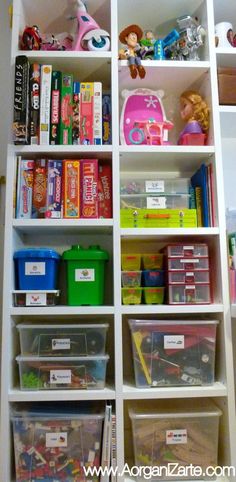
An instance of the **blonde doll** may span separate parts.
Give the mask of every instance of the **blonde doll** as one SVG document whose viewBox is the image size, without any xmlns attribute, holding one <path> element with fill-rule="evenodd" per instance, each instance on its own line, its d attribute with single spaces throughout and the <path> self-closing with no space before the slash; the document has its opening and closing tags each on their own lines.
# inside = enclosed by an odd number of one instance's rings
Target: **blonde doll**
<svg viewBox="0 0 236 482">
<path fill-rule="evenodd" d="M 179 139 L 178 144 L 183 144 L 183 137 L 187 134 L 207 134 L 209 127 L 209 109 L 205 101 L 198 92 L 194 91 L 186 91 L 181 94 L 180 99 L 180 113 L 182 120 L 186 121 L 186 125 L 180 135 Z M 204 135 L 203 139 L 206 137 Z"/>
</svg>

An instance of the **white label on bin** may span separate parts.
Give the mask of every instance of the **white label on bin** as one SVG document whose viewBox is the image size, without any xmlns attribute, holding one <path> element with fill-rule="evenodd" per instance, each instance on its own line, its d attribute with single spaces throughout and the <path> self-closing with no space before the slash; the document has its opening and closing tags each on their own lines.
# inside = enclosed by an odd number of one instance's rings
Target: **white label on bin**
<svg viewBox="0 0 236 482">
<path fill-rule="evenodd" d="M 50 370 L 50 384 L 71 384 L 71 370 Z"/>
<path fill-rule="evenodd" d="M 83 281 L 94 282 L 95 280 L 95 269 L 88 269 L 85 268 L 81 269 L 76 269 L 75 272 L 75 280 L 76 282 Z"/>
<path fill-rule="evenodd" d="M 88 462 L 93 463 L 95 458 L 95 451 L 91 450 L 89 450 L 88 458 Z"/>
<path fill-rule="evenodd" d="M 194 246 L 184 246 L 183 249 L 186 250 L 192 250 L 190 251 L 194 250 Z"/>
<path fill-rule="evenodd" d="M 185 258 L 186 259 L 181 259 L 180 262 L 183 263 L 199 263 L 199 259 Z"/>
<path fill-rule="evenodd" d="M 166 207 L 166 197 L 162 196 L 164 197 L 147 197 L 147 209 L 165 209 Z"/>
<path fill-rule="evenodd" d="M 49 448 L 63 447 L 66 448 L 67 446 L 67 433 L 65 432 L 53 432 L 51 433 L 46 433 L 46 447 Z"/>
<path fill-rule="evenodd" d="M 46 263 L 44 262 L 26 262 L 25 265 L 25 275 L 28 276 L 28 275 L 33 276 L 45 276 L 45 269 Z"/>
<path fill-rule="evenodd" d="M 164 338 L 164 349 L 183 349 L 185 348 L 184 337 L 185 339 L 184 335 L 165 335 Z"/>
<path fill-rule="evenodd" d="M 158 180 L 154 181 L 145 181 L 145 185 L 146 193 L 164 192 L 165 189 L 165 185 L 164 180 Z"/>
<path fill-rule="evenodd" d="M 172 444 L 186 444 L 187 442 L 187 430 L 185 429 L 178 429 L 174 430 L 167 430 L 166 433 L 166 443 L 167 445 Z"/>
<path fill-rule="evenodd" d="M 71 344 L 70 339 L 52 339 L 52 350 L 69 350 L 71 348 Z"/>
<path fill-rule="evenodd" d="M 26 306 L 46 306 L 47 304 L 47 294 L 45 293 L 38 293 L 40 294 L 32 293 L 26 293 Z"/>
</svg>

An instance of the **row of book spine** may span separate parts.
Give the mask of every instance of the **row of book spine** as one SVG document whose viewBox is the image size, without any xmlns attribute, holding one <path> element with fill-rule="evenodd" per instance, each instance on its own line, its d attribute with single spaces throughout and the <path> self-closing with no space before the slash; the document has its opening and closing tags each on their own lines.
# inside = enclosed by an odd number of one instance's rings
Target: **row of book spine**
<svg viewBox="0 0 236 482">
<path fill-rule="evenodd" d="M 197 171 L 192 175 L 191 180 L 191 188 L 190 192 L 191 196 L 191 207 L 196 208 L 197 214 L 197 223 L 198 227 L 213 227 L 217 225 L 216 213 L 215 204 L 215 184 L 214 179 L 213 168 L 212 164 L 206 165 L 204 162 Z"/>
<path fill-rule="evenodd" d="M 16 56 L 15 73 L 14 106 L 13 133 L 14 144 L 49 145 L 70 145 L 75 144 L 92 145 L 111 144 L 111 98 L 110 93 L 102 93 L 102 82 L 80 82 L 74 79 L 72 74 L 54 70 L 52 65 L 41 65 L 37 63 L 30 64 L 26 55 Z"/>
<path fill-rule="evenodd" d="M 112 405 L 108 402 L 105 408 L 105 414 L 103 430 L 102 451 L 101 461 L 101 465 L 102 469 L 108 468 L 112 468 L 114 470 L 111 472 L 110 479 L 108 473 L 103 473 L 100 477 L 100 482 L 109 482 L 109 480 L 112 482 L 116 482 L 117 478 L 115 474 L 117 464 L 116 443 L 116 415 L 112 411 Z"/>
<path fill-rule="evenodd" d="M 17 177 L 15 218 L 48 218 L 57 219 L 64 218 L 68 219 L 83 218 L 112 218 L 112 172 L 110 164 L 101 163 L 96 159 L 86 159 L 74 160 L 70 159 L 60 160 L 41 159 L 29 160 L 22 159 L 19 155 L 17 159 L 17 166 L 18 172 Z"/>
</svg>

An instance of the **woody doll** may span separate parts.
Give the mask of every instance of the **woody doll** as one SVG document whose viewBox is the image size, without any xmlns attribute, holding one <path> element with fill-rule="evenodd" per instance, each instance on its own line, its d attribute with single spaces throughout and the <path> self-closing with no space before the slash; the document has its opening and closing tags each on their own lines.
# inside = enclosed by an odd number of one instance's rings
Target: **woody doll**
<svg viewBox="0 0 236 482">
<path fill-rule="evenodd" d="M 129 67 L 131 76 L 134 80 L 139 73 L 139 75 L 142 80 L 146 74 L 145 68 L 141 64 L 141 60 L 138 53 L 141 48 L 139 42 L 143 36 L 143 32 L 139 26 L 134 24 L 127 27 L 120 33 L 119 38 L 120 42 L 126 46 L 119 50 L 119 59 L 124 60 L 128 60 Z"/>
</svg>

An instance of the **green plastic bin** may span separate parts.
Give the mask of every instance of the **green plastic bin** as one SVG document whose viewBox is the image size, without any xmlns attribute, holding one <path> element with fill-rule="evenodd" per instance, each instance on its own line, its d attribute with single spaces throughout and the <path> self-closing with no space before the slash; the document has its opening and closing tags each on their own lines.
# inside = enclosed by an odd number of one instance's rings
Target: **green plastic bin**
<svg viewBox="0 0 236 482">
<path fill-rule="evenodd" d="M 64 252 L 62 258 L 67 262 L 67 301 L 68 305 L 73 306 L 90 305 L 95 306 L 104 304 L 104 282 L 105 262 L 110 258 L 107 252 L 101 249 L 99 245 L 92 245 L 85 249 L 81 246 L 77 245 L 73 245 L 71 249 Z"/>
</svg>

